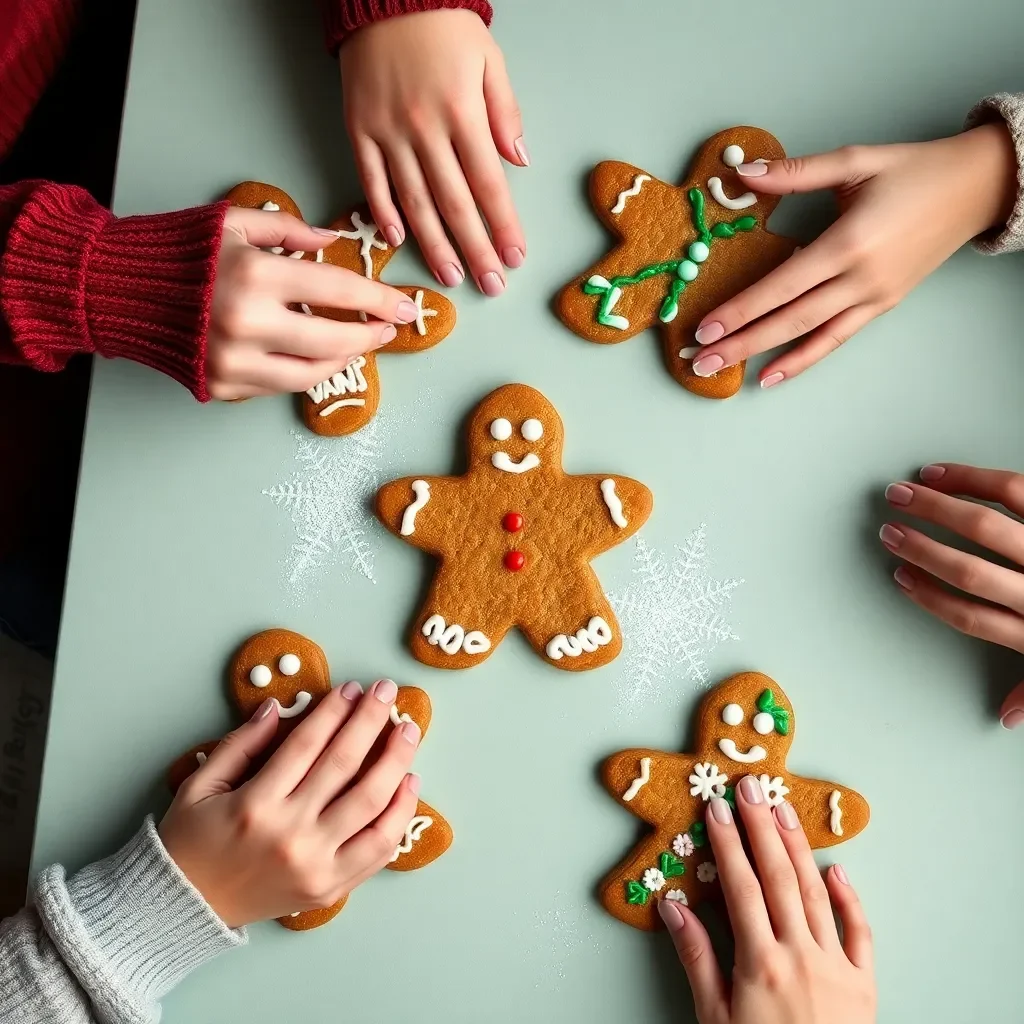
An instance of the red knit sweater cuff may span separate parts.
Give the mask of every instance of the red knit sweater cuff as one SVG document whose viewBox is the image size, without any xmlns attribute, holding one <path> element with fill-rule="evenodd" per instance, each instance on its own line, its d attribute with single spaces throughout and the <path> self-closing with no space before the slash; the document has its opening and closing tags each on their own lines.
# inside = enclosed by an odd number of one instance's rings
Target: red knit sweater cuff
<svg viewBox="0 0 1024 1024">
<path fill-rule="evenodd" d="M 327 45 L 332 54 L 336 54 L 340 46 L 351 33 L 368 24 L 398 15 L 445 9 L 465 9 L 477 13 L 489 27 L 493 14 L 491 4 L 485 0 L 321 0 L 323 12 Z"/>
</svg>

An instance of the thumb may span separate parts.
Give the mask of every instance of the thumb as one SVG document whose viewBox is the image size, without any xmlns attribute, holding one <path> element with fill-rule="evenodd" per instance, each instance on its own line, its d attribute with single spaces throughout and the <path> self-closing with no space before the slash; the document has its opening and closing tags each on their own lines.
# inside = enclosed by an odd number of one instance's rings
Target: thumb
<svg viewBox="0 0 1024 1024">
<path fill-rule="evenodd" d="M 279 718 L 277 701 L 271 698 L 263 702 L 248 722 L 225 736 L 190 780 L 190 803 L 197 803 L 209 797 L 228 792 L 244 778 L 255 757 L 265 750 L 276 734 Z"/>
<path fill-rule="evenodd" d="M 242 208 L 228 209 L 225 219 L 225 227 L 239 235 L 248 244 L 260 248 L 280 247 L 291 252 L 315 252 L 338 239 L 339 232 L 329 229 L 309 226 L 298 218 L 284 212 Z"/>
<path fill-rule="evenodd" d="M 522 167 L 530 166 L 530 156 L 524 140 L 521 114 L 502 56 L 488 57 L 483 80 L 484 96 L 492 136 L 499 152 L 507 161 Z"/>
<path fill-rule="evenodd" d="M 741 163 L 736 169 L 738 175 L 753 189 L 760 192 L 783 195 L 854 185 L 873 175 L 876 169 L 869 165 L 871 147 L 848 146 L 825 153 L 801 157 L 790 157 L 764 162 Z"/>
<path fill-rule="evenodd" d="M 1024 682 L 1021 682 L 1012 690 L 1003 703 L 1000 712 L 1000 723 L 1007 729 L 1013 729 L 1024 723 Z"/>
<path fill-rule="evenodd" d="M 680 961 L 687 975 L 691 987 L 698 1018 L 702 1020 L 712 1020 L 725 1019 L 726 997 L 725 984 L 706 929 L 694 913 L 676 901 L 664 899 L 659 903 L 658 911 L 671 937 Z"/>
</svg>

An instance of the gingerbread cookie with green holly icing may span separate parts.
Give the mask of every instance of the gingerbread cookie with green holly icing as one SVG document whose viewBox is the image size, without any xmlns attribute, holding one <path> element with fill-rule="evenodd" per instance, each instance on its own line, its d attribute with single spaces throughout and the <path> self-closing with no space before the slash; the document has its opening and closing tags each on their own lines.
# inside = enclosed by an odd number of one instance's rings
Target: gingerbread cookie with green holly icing
<svg viewBox="0 0 1024 1024">
<path fill-rule="evenodd" d="M 735 169 L 740 163 L 783 158 L 786 152 L 770 133 L 754 127 L 737 126 L 712 136 L 701 148 L 687 178 L 677 186 L 659 180 L 629 164 L 609 160 L 596 166 L 590 181 L 591 201 L 600 219 L 620 241 L 615 249 L 562 290 L 555 304 L 561 321 L 579 336 L 600 344 L 618 344 L 653 326 L 660 325 L 665 361 L 670 373 L 686 389 L 705 398 L 728 398 L 739 391 L 744 378 L 744 363 L 701 378 L 691 370 L 698 349 L 694 333 L 705 315 L 785 261 L 799 245 L 795 240 L 773 234 L 765 226 L 780 197 L 751 192 Z"/>
<path fill-rule="evenodd" d="M 269 629 L 248 638 L 236 654 L 229 669 L 229 689 L 234 702 L 245 720 L 270 696 L 278 703 L 279 732 L 273 744 L 253 770 L 257 770 L 290 732 L 332 689 L 327 657 L 318 645 L 302 635 L 283 629 Z M 441 814 L 421 799 L 402 839 L 387 867 L 395 871 L 411 871 L 427 866 L 447 851 L 453 840 L 452 828 Z M 401 686 L 391 710 L 391 724 L 383 730 L 364 765 L 372 765 L 381 754 L 392 729 L 404 721 L 414 721 L 425 737 L 433 713 L 428 695 L 418 687 Z M 168 781 L 173 793 L 201 766 L 217 744 L 215 740 L 196 746 L 177 760 L 168 772 Z M 278 920 L 289 930 L 309 930 L 330 922 L 341 911 L 348 899 L 347 895 L 330 907 L 302 912 Z"/>
<path fill-rule="evenodd" d="M 775 807 L 785 799 L 794 806 L 812 849 L 834 846 L 859 834 L 869 822 L 869 806 L 860 794 L 840 784 L 802 777 L 789 771 L 787 757 L 795 735 L 795 719 L 791 702 L 775 681 L 763 674 L 751 672 L 732 676 L 708 693 L 700 705 L 694 753 L 675 754 L 648 749 L 625 750 L 607 759 L 602 768 L 603 782 L 614 799 L 654 828 L 601 884 L 600 899 L 607 910 L 624 923 L 650 931 L 662 926 L 656 905 L 662 899 L 677 900 L 690 906 L 721 895 L 714 858 L 705 830 L 706 804 L 715 795 L 734 804 L 734 786 L 747 773 L 758 779 L 768 805 Z"/>
<path fill-rule="evenodd" d="M 411 324 L 396 324 L 397 336 L 382 349 L 358 357 L 331 377 L 299 396 L 303 422 L 312 431 L 323 436 L 343 436 L 359 430 L 373 418 L 380 402 L 380 382 L 376 358 L 381 354 L 419 352 L 437 345 L 451 333 L 456 323 L 456 308 L 448 299 L 430 288 L 400 285 L 395 287 L 407 295 L 417 307 L 417 317 Z M 290 252 L 277 248 L 271 251 L 291 258 L 333 264 L 377 281 L 397 250 L 384 239 L 365 206 L 359 206 L 348 211 L 330 226 L 339 234 L 338 240 L 315 252 Z M 226 197 L 235 206 L 273 211 L 280 210 L 301 218 L 299 207 L 287 193 L 271 185 L 250 181 L 239 184 Z M 345 322 L 352 322 L 366 316 L 353 311 L 307 306 L 302 304 L 302 312 Z"/>
</svg>

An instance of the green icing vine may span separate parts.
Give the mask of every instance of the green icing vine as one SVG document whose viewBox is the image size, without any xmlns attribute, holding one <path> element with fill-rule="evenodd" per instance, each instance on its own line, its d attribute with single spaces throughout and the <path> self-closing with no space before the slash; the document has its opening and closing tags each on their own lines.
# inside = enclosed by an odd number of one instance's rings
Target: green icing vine
<svg viewBox="0 0 1024 1024">
<path fill-rule="evenodd" d="M 757 706 L 760 711 L 770 714 L 774 721 L 775 730 L 782 736 L 788 735 L 790 724 L 790 712 L 776 703 L 771 689 L 765 689 L 757 700 Z"/>
<path fill-rule="evenodd" d="M 682 876 L 685 872 L 685 864 L 671 852 L 663 851 L 659 856 L 658 862 L 660 870 L 665 879 Z M 627 903 L 634 905 L 646 905 L 651 895 L 650 891 L 640 882 L 633 880 L 627 880 L 625 884 Z"/>
</svg>

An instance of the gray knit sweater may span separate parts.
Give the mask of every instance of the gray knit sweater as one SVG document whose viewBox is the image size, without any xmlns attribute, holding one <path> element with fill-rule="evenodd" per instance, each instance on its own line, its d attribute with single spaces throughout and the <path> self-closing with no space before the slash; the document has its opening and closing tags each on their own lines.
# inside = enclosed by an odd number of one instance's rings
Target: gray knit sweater
<svg viewBox="0 0 1024 1024">
<path fill-rule="evenodd" d="M 972 128 L 982 123 L 1002 118 L 1007 124 L 1016 150 L 1018 170 L 1018 193 L 1012 212 L 1005 228 L 975 240 L 975 246 L 982 252 L 993 254 L 1024 250 L 1024 94 L 999 93 L 984 99 L 971 110 L 966 121 L 966 128 Z"/>
</svg>

